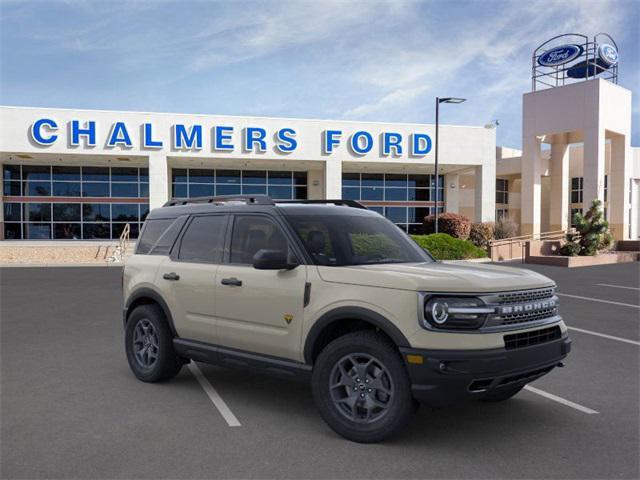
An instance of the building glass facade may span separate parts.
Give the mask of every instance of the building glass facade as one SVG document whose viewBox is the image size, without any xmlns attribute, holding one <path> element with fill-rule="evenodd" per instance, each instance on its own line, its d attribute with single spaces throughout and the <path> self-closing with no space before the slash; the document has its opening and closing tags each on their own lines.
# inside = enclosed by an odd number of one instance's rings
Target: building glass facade
<svg viewBox="0 0 640 480">
<path fill-rule="evenodd" d="M 434 214 L 436 206 L 440 213 L 444 211 L 445 198 L 444 189 L 444 175 L 439 175 L 437 189 L 434 175 L 410 174 L 368 173 L 342 173 L 342 198 L 361 201 L 366 204 L 368 208 L 385 216 L 407 232 L 415 234 L 421 233 L 424 217 Z"/>
<path fill-rule="evenodd" d="M 140 227 L 149 211 L 148 196 L 149 187 L 148 169 L 135 167 L 113 167 L 26 165 L 5 164 L 3 170 L 4 239 L 117 239 L 128 222 L 131 227 L 130 237 L 136 238 Z"/>
<path fill-rule="evenodd" d="M 307 171 L 246 170 L 212 169 L 196 168 L 173 168 L 171 176 L 171 198 L 187 198 L 209 196 L 234 195 L 268 195 L 277 200 L 307 199 Z"/>
</svg>

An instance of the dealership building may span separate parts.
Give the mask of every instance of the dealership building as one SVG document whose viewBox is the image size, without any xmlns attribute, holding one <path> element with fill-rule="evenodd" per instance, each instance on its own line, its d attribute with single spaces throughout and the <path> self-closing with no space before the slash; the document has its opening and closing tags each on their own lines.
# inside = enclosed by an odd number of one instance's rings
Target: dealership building
<svg viewBox="0 0 640 480">
<path fill-rule="evenodd" d="M 128 223 L 135 238 L 148 212 L 173 198 L 231 195 L 268 195 L 275 199 L 355 199 L 384 215 L 409 233 L 420 233 L 423 218 L 436 211 L 461 213 L 476 222 L 492 221 L 501 216 L 511 217 L 526 235 L 569 228 L 573 212 L 586 210 L 594 199 L 601 199 L 616 239 L 636 239 L 640 234 L 640 150 L 631 146 L 631 92 L 617 84 L 617 64 L 613 77 L 594 72 L 579 81 L 558 83 L 559 74 L 568 71 L 559 61 L 579 59 L 567 44 L 535 52 L 532 90 L 523 96 L 523 150 L 496 146 L 495 126 L 438 126 L 438 179 L 435 175 L 435 125 L 156 113 L 13 107 L 0 107 L 0 165 L 2 169 L 0 235 L 3 240 L 116 240 Z M 588 39 L 579 53 L 588 57 L 591 47 Z M 555 79 L 556 85 L 546 85 L 547 78 Z"/>
</svg>

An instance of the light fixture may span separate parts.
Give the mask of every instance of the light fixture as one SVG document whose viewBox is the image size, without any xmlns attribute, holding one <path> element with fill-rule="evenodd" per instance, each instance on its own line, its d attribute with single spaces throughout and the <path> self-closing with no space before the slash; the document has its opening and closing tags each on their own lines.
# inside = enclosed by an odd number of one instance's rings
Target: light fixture
<svg viewBox="0 0 640 480">
<path fill-rule="evenodd" d="M 445 97 L 443 98 L 438 98 L 438 103 L 448 103 L 457 104 L 465 102 L 466 100 L 465 98 L 453 97 Z"/>
<path fill-rule="evenodd" d="M 438 209 L 439 193 L 438 189 L 439 185 L 439 172 L 438 168 L 439 166 L 438 159 L 439 137 L 439 107 L 441 103 L 461 104 L 467 100 L 459 97 L 436 97 L 436 106 L 435 143 L 435 160 L 434 164 L 435 188 L 435 197 L 434 220 L 435 233 L 438 233 Z"/>
</svg>

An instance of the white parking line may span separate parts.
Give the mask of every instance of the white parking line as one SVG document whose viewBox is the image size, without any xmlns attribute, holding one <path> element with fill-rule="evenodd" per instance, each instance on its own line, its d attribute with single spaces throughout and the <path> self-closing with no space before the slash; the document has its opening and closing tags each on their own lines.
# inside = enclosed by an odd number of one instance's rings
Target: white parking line
<svg viewBox="0 0 640 480">
<path fill-rule="evenodd" d="M 588 334 L 597 336 L 608 339 L 640 346 L 640 342 L 619 337 L 613 336 L 592 331 L 574 327 L 567 326 L 568 329 Z"/>
<path fill-rule="evenodd" d="M 191 361 L 188 365 L 190 370 L 201 386 L 219 412 L 230 427 L 239 427 L 241 424 L 218 393 L 211 384 L 204 376 L 195 362 Z"/>
<path fill-rule="evenodd" d="M 608 284 L 600 283 L 599 283 L 595 285 L 598 286 L 602 286 L 614 288 L 626 289 L 640 291 L 640 288 L 634 287 L 625 286 L 619 285 Z"/>
<path fill-rule="evenodd" d="M 640 305 L 629 304 L 607 300 L 593 298 L 567 294 L 560 293 L 556 293 L 556 295 L 590 301 L 604 303 L 617 305 L 640 309 Z"/>
<path fill-rule="evenodd" d="M 598 414 L 599 412 L 589 408 L 549 393 L 527 385 L 523 388 L 526 390 L 544 397 L 559 403 L 587 414 Z"/>
</svg>

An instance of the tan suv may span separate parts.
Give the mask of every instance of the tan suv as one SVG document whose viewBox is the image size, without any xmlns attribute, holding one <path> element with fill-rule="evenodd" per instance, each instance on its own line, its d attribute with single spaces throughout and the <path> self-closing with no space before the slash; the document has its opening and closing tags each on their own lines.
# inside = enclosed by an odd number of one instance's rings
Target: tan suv
<svg viewBox="0 0 640 480">
<path fill-rule="evenodd" d="M 566 327 L 558 313 L 554 282 L 532 271 L 489 265 L 437 262 L 391 221 L 353 201 L 273 201 L 268 197 L 218 197 L 171 201 L 148 215 L 133 256 L 127 261 L 123 277 L 125 342 L 128 364 L 139 379 L 150 383 L 174 377 L 188 360 L 252 369 L 311 381 L 315 402 L 324 420 L 340 435 L 358 442 L 379 442 L 404 426 L 419 403 L 442 405 L 469 399 L 500 401 L 515 395 L 527 384 L 559 366 L 571 348 Z"/>
</svg>

